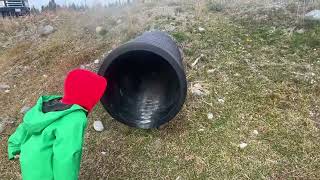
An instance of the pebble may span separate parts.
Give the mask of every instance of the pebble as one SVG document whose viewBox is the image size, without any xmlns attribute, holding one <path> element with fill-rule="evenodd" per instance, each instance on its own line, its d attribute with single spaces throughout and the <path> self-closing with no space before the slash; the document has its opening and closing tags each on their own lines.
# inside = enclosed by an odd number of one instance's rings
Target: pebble
<svg viewBox="0 0 320 180">
<path fill-rule="evenodd" d="M 45 74 L 44 73 L 43 77 L 46 78 L 49 76 Z"/>
<path fill-rule="evenodd" d="M 253 133 L 254 135 L 258 135 L 260 133 L 256 130 L 254 130 Z"/>
<path fill-rule="evenodd" d="M 249 145 L 246 143 L 242 143 L 244 142 L 240 143 L 239 147 L 241 148 L 239 149 L 243 149 L 247 147 Z"/>
<path fill-rule="evenodd" d="M 219 98 L 218 101 L 218 102 L 222 104 L 226 101 L 222 98 Z"/>
<path fill-rule="evenodd" d="M 206 71 L 208 72 L 206 73 L 210 74 L 215 72 L 217 70 L 215 69 L 210 69 Z"/>
<path fill-rule="evenodd" d="M 164 27 L 166 31 L 170 32 L 175 31 L 176 27 L 170 24 L 171 25 L 167 25 Z"/>
<path fill-rule="evenodd" d="M 8 89 L 3 92 L 8 93 L 11 91 Z"/>
<path fill-rule="evenodd" d="M 94 62 L 95 64 L 99 64 L 100 60 L 98 59 L 97 58 Z"/>
<path fill-rule="evenodd" d="M 204 95 L 202 91 L 198 89 L 196 89 L 192 91 L 193 94 L 197 96 L 201 96 Z"/>
<path fill-rule="evenodd" d="M 209 120 L 213 119 L 213 113 L 208 113 L 207 115 L 208 119 L 211 119 Z"/>
<path fill-rule="evenodd" d="M 24 114 L 31 109 L 30 108 L 29 106 L 23 106 L 20 111 L 20 113 Z"/>
<path fill-rule="evenodd" d="M 39 30 L 39 34 L 42 36 L 46 36 L 54 32 L 55 32 L 54 26 L 53 28 L 51 25 L 47 25 L 43 27 L 40 27 Z"/>
<path fill-rule="evenodd" d="M 304 29 L 300 29 L 298 30 L 297 31 L 298 34 L 302 34 L 306 31 Z"/>
<path fill-rule="evenodd" d="M 5 90 L 10 89 L 10 86 L 6 84 L 0 84 L 0 90 Z"/>
<path fill-rule="evenodd" d="M 94 121 L 93 126 L 96 131 L 100 132 L 104 130 L 104 127 L 101 121 L 97 120 L 99 121 Z"/>
<path fill-rule="evenodd" d="M 102 155 L 106 155 L 108 153 L 106 152 L 101 152 Z"/>
<path fill-rule="evenodd" d="M 191 88 L 191 92 L 193 95 L 200 96 L 208 95 L 209 91 L 208 93 L 208 89 L 207 91 L 201 84 L 197 83 L 195 84 L 192 86 L 191 86 L 190 90 Z"/>
<path fill-rule="evenodd" d="M 108 31 L 104 28 L 100 26 L 97 26 L 96 29 L 96 33 L 102 36 L 106 34 L 107 32 Z"/>
<path fill-rule="evenodd" d="M 235 73 L 234 75 L 235 77 L 239 77 L 242 76 L 238 73 Z"/>
<path fill-rule="evenodd" d="M 206 30 L 204 28 L 200 27 L 198 28 L 199 32 L 204 32 Z"/>
<path fill-rule="evenodd" d="M 2 133 L 4 129 L 4 123 L 2 122 L 0 122 L 0 133 Z"/>
</svg>

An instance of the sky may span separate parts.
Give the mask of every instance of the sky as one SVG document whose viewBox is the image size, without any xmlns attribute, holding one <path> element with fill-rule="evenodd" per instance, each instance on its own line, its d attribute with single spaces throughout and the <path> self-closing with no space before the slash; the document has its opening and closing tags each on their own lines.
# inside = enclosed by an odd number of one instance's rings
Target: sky
<svg viewBox="0 0 320 180">
<path fill-rule="evenodd" d="M 60 5 L 71 4 L 73 3 L 78 4 L 80 5 L 85 3 L 85 1 L 86 1 L 87 5 L 92 5 L 96 3 L 106 4 L 111 3 L 116 1 L 118 0 L 59 0 L 55 0 L 56 3 Z M 39 8 L 43 5 L 47 5 L 49 1 L 50 0 L 29 0 L 29 3 L 30 7 L 35 6 L 37 8 Z M 123 0 L 121 1 L 126 1 L 124 0 Z"/>
</svg>

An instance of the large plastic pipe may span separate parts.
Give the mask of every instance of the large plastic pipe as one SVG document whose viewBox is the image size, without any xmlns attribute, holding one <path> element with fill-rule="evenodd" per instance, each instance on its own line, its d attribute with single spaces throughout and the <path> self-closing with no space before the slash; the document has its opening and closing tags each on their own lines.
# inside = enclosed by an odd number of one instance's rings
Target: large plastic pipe
<svg viewBox="0 0 320 180">
<path fill-rule="evenodd" d="M 185 101 L 187 90 L 187 84 L 181 56 L 179 49 L 174 41 L 166 33 L 160 32 L 147 32 L 131 41 L 115 49 L 105 58 L 103 63 L 99 70 L 99 74 L 108 78 L 108 87 L 101 101 L 104 107 L 113 118 L 129 126 L 147 129 L 152 128 L 156 128 L 173 119 L 181 109 Z"/>
</svg>

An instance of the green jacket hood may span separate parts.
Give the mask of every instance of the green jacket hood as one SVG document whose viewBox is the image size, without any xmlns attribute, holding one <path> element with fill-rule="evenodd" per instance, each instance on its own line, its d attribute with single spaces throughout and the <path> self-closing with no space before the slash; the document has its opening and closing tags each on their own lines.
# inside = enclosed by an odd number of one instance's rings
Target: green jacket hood
<svg viewBox="0 0 320 180">
<path fill-rule="evenodd" d="M 45 113 L 42 111 L 43 103 L 52 100 L 52 99 L 61 98 L 61 96 L 41 96 L 38 100 L 35 106 L 32 107 L 26 114 L 23 119 L 23 125 L 26 130 L 31 134 L 39 133 L 40 132 L 52 123 L 66 115 L 67 115 L 75 111 L 82 111 L 87 112 L 85 109 L 80 106 L 75 104 L 70 107 L 70 108 L 63 111 L 59 111 L 49 112 Z"/>
</svg>

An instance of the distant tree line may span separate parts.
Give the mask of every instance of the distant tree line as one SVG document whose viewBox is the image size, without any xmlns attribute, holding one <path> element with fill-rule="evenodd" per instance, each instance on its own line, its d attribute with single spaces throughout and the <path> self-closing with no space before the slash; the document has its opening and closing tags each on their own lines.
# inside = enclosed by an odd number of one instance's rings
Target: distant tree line
<svg viewBox="0 0 320 180">
<path fill-rule="evenodd" d="M 53 11 L 53 12 L 57 10 L 58 9 L 68 9 L 78 11 L 84 10 L 90 8 L 85 4 L 81 4 L 81 5 L 73 3 L 66 5 L 61 6 L 56 3 L 55 0 L 50 0 L 48 4 L 47 5 L 41 6 L 41 12 L 46 12 Z M 119 0 L 112 3 L 103 6 L 106 7 L 116 7 L 124 5 L 130 4 L 135 0 L 130 0 L 122 1 L 124 0 Z M 34 14 L 40 13 L 40 10 L 34 7 L 31 8 L 31 13 Z M 102 7 L 102 5 L 100 4 L 95 6 Z"/>
</svg>

